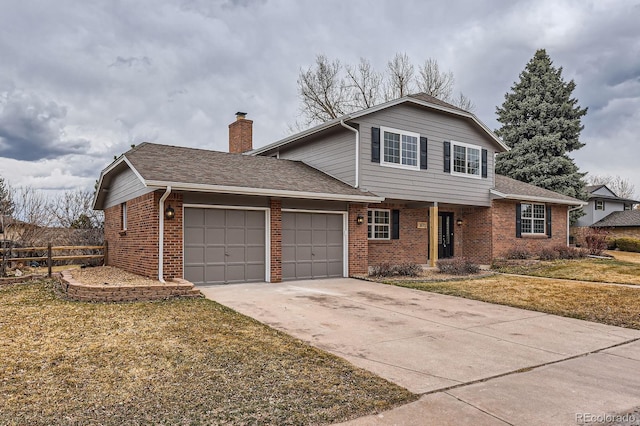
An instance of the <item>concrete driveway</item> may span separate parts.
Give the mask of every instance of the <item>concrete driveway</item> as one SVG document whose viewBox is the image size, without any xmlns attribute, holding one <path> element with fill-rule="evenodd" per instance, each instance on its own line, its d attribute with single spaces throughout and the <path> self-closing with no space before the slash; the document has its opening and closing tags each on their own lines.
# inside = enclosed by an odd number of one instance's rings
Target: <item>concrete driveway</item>
<svg viewBox="0 0 640 426">
<path fill-rule="evenodd" d="M 640 404 L 640 331 L 632 330 L 454 297 L 351 279 L 334 279 L 273 284 L 251 284 L 199 287 L 205 296 L 340 357 L 423 396 L 420 400 L 379 415 L 358 419 L 350 423 L 359 425 L 380 424 L 578 424 L 589 416 L 628 410 Z"/>
</svg>

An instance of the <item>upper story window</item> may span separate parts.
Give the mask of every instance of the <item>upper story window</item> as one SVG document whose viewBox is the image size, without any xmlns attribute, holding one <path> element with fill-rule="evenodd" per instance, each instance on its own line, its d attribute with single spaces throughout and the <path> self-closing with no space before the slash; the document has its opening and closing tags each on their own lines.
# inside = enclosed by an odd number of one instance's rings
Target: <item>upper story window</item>
<svg viewBox="0 0 640 426">
<path fill-rule="evenodd" d="M 546 209 L 544 204 L 521 203 L 521 234 L 545 234 L 546 232 L 545 226 L 546 220 Z"/>
<path fill-rule="evenodd" d="M 624 209 L 625 211 L 630 210 L 632 210 L 632 205 L 630 204 L 624 204 Z"/>
<path fill-rule="evenodd" d="M 387 165 L 419 169 L 419 150 L 420 134 L 384 127 L 380 128 L 382 143 L 382 164 Z"/>
<path fill-rule="evenodd" d="M 464 175 L 466 176 L 480 178 L 481 176 L 481 147 L 474 145 L 451 141 L 452 146 L 451 165 L 452 174 Z"/>
<path fill-rule="evenodd" d="M 370 209 L 368 212 L 368 239 L 390 239 L 391 234 L 390 230 L 391 226 L 390 215 L 390 210 L 382 209 Z"/>
<path fill-rule="evenodd" d="M 605 202 L 602 200 L 596 200 L 595 205 L 595 210 L 599 210 L 604 211 L 605 209 Z"/>
</svg>

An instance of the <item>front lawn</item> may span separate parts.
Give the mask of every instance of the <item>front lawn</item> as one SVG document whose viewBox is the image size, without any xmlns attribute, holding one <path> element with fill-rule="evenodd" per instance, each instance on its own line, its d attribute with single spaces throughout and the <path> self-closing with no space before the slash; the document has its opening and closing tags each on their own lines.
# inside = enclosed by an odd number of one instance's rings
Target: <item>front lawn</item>
<svg viewBox="0 0 640 426">
<path fill-rule="evenodd" d="M 443 294 L 456 296 L 564 316 L 629 328 L 640 329 L 640 288 L 598 284 L 591 284 L 567 281 L 557 281 L 528 277 L 516 277 L 497 275 L 491 277 L 468 280 L 441 282 L 394 282 L 390 284 Z"/>
<path fill-rule="evenodd" d="M 496 269 L 500 272 L 511 273 L 541 277 L 567 279 L 583 281 L 604 282 L 627 284 L 640 285 L 640 263 L 636 263 L 628 262 L 616 259 L 599 259 L 588 258 L 584 259 L 547 261 L 542 261 L 536 264 L 525 266 L 502 266 Z"/>
<path fill-rule="evenodd" d="M 415 395 L 372 374 L 211 301 L 198 299 L 122 304 L 95 304 L 63 301 L 54 296 L 51 281 L 0 287 L 0 425 L 99 424 L 320 424 L 336 422 L 384 410 L 416 399 Z"/>
</svg>

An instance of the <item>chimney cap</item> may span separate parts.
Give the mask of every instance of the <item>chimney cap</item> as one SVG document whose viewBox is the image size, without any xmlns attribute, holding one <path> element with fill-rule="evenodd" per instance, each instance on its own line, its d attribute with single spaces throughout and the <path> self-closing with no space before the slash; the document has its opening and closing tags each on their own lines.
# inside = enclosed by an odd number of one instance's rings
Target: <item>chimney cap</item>
<svg viewBox="0 0 640 426">
<path fill-rule="evenodd" d="M 238 111 L 240 112 L 236 112 L 236 117 L 239 118 L 244 118 L 247 114 L 246 112 L 242 112 Z"/>
</svg>

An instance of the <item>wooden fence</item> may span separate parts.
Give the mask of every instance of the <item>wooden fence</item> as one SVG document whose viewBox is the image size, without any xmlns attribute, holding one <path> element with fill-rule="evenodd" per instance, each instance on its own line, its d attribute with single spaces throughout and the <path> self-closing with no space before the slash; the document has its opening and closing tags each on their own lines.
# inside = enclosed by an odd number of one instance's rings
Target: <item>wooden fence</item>
<svg viewBox="0 0 640 426">
<path fill-rule="evenodd" d="M 0 248 L 0 261 L 5 261 L 9 264 L 21 262 L 46 262 L 48 269 L 48 276 L 51 278 L 53 261 L 84 260 L 103 259 L 106 264 L 107 245 L 105 241 L 105 244 L 100 246 L 53 246 L 49 244 L 45 247 L 32 247 Z M 62 252 L 77 251 L 79 250 L 101 250 L 102 254 L 61 255 L 54 255 L 54 252 Z M 18 253 L 24 253 L 43 252 L 46 251 L 46 254 L 39 256 L 30 256 L 20 257 Z"/>
</svg>

